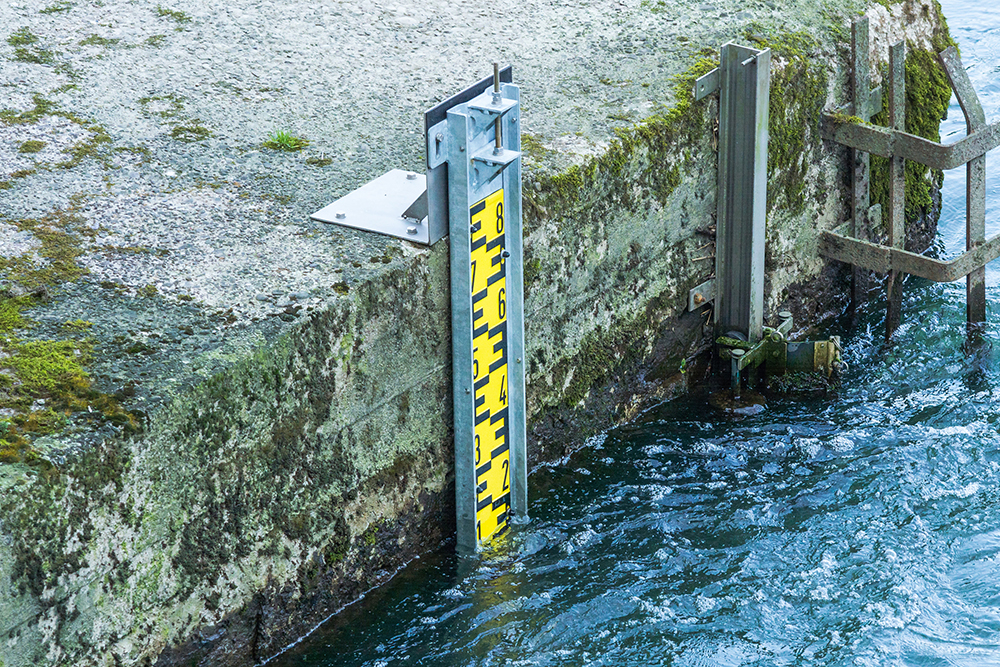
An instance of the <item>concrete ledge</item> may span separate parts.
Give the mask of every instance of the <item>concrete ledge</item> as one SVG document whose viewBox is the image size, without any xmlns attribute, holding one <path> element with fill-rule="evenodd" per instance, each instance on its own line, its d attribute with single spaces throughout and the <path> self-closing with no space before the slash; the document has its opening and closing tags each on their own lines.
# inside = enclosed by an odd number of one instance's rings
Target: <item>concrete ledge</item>
<svg viewBox="0 0 1000 667">
<path fill-rule="evenodd" d="M 9 380 L 0 384 L 5 414 L 25 442 L 0 469 L 0 658 L 4 665 L 244 665 L 267 659 L 332 612 L 452 534 L 453 509 L 447 241 L 430 248 L 311 223 L 307 214 L 391 167 L 420 168 L 419 112 L 480 75 L 492 59 L 513 60 L 525 102 L 525 265 L 530 457 L 535 463 L 563 455 L 592 435 L 683 389 L 680 364 L 703 348 L 705 314 L 686 312 L 687 291 L 710 276 L 715 205 L 715 101 L 691 102 L 690 82 L 714 64 L 713 48 L 733 38 L 774 49 L 766 313 L 791 305 L 798 315 L 830 312 L 839 288 L 815 250 L 819 234 L 844 222 L 846 153 L 821 142 L 818 112 L 846 100 L 842 39 L 861 1 L 820 12 L 812 1 L 748 4 L 740 12 L 689 3 L 596 0 L 571 6 L 535 2 L 455 16 L 450 5 L 233 3 L 221 8 L 191 1 L 165 5 L 106 1 L 95 9 L 31 0 L 0 17 L 1 56 L 0 174 L 3 304 L 17 304 L 0 323 Z M 909 37 L 920 50 L 947 36 L 933 0 L 869 7 L 883 33 Z M 15 360 L 25 342 L 63 343 L 56 380 L 31 391 Z M 268 134 L 281 128 L 312 140 L 301 152 L 262 148 Z"/>
</svg>

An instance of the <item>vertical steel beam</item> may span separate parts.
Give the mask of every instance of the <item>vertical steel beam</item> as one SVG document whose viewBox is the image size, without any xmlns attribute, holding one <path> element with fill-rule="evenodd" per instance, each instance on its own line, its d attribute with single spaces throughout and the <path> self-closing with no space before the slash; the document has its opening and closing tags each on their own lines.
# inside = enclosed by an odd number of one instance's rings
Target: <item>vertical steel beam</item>
<svg viewBox="0 0 1000 667">
<path fill-rule="evenodd" d="M 985 243 L 986 156 L 982 155 L 967 162 L 967 219 L 966 224 L 967 242 L 966 247 L 967 251 Z M 962 64 L 956 49 L 953 45 L 939 55 L 941 61 L 967 121 L 967 131 L 970 136 L 986 126 L 986 118 L 976 93 Z M 967 318 L 970 329 L 986 321 L 985 270 L 983 265 L 967 275 Z"/>
<path fill-rule="evenodd" d="M 468 371 L 472 366 L 472 306 L 467 296 L 471 279 L 471 269 L 469 259 L 470 235 L 469 215 L 470 201 L 470 167 L 468 138 L 472 130 L 469 115 L 454 109 L 447 112 L 448 145 L 451 153 L 448 163 L 448 204 L 452 332 L 452 361 L 456 491 L 456 547 L 459 553 L 469 554 L 477 551 L 475 449 L 468 444 L 474 442 L 474 419 L 475 409 L 471 377 Z"/>
<path fill-rule="evenodd" d="M 869 60 L 869 22 L 867 17 L 862 17 L 852 23 L 852 43 L 853 65 L 852 70 L 853 110 L 855 116 L 866 122 L 870 120 L 870 102 L 871 90 Z M 869 240 L 869 214 L 870 200 L 869 193 L 870 171 L 870 161 L 868 153 L 855 149 L 851 149 L 852 175 L 852 237 L 862 240 Z M 867 270 L 854 266 L 853 271 L 852 308 L 856 308 L 865 302 L 869 284 L 869 274 Z"/>
<path fill-rule="evenodd" d="M 905 240 L 905 160 L 901 157 L 891 157 L 889 165 L 888 245 L 894 248 L 903 248 Z M 896 130 L 905 130 L 905 42 L 893 44 L 890 51 L 889 96 L 889 126 Z M 902 273 L 892 269 L 888 274 L 886 283 L 887 301 L 885 335 L 887 342 L 900 324 L 902 297 Z"/>
<path fill-rule="evenodd" d="M 716 296 L 715 315 L 717 336 L 739 330 L 753 344 L 761 339 L 763 320 L 763 291 L 767 172 L 768 117 L 770 70 L 770 50 L 759 51 L 729 43 L 722 47 L 720 62 L 720 125 L 716 246 Z"/>
<path fill-rule="evenodd" d="M 508 301 L 508 328 L 511 361 L 508 365 L 510 394 L 509 410 L 511 485 L 511 509 L 516 517 L 523 519 L 528 517 L 527 488 L 526 415 L 526 365 L 524 331 L 523 268 L 523 240 L 521 162 L 518 156 L 516 163 L 504 173 L 510 229 L 507 240 L 509 254 L 507 279 L 510 297 Z M 517 111 L 504 117 L 503 138 L 508 150 L 521 152 L 520 111 L 520 106 Z M 505 85 L 503 89 L 505 98 L 520 101 L 519 86 Z"/>
</svg>

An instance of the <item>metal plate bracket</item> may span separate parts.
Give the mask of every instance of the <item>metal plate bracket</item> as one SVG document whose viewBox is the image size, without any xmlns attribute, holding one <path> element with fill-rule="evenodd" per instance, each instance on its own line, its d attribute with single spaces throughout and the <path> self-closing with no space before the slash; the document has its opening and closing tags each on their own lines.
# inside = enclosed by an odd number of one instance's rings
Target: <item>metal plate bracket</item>
<svg viewBox="0 0 1000 667">
<path fill-rule="evenodd" d="M 396 169 L 388 172 L 312 214 L 311 218 L 321 222 L 340 225 L 356 229 L 384 234 L 427 245 L 431 243 L 427 224 L 425 175 Z"/>
</svg>

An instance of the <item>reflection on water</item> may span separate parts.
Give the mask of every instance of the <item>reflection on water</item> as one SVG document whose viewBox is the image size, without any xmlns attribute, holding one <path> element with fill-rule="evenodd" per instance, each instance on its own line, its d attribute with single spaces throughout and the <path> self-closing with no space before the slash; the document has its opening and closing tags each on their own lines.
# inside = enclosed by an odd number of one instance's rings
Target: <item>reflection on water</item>
<svg viewBox="0 0 1000 667">
<path fill-rule="evenodd" d="M 736 422 L 713 420 L 703 397 L 690 397 L 664 405 L 639 423 L 602 437 L 564 463 L 536 473 L 531 479 L 532 519 L 476 563 L 461 563 L 448 553 L 431 554 L 408 567 L 392 583 L 340 614 L 311 638 L 273 663 L 279 665 L 437 665 L 677 665 L 1000 665 L 1000 409 L 1000 353 L 995 325 L 986 330 L 987 346 L 971 359 L 961 353 L 965 334 L 964 286 L 907 280 L 902 324 L 895 347 L 883 349 L 880 304 L 867 311 L 859 330 L 844 335 L 849 370 L 839 397 L 834 401 L 772 403 L 765 413 Z M 991 0 L 949 1 L 943 5 L 990 122 L 1000 117 L 1000 17 Z M 947 173 L 940 245 L 946 254 L 964 249 L 964 169 Z M 988 234 L 1000 233 L 1000 157 L 988 160 Z M 941 134 L 951 140 L 965 132 L 962 111 L 954 104 Z M 1000 315 L 997 270 L 987 271 L 992 322 Z"/>
</svg>

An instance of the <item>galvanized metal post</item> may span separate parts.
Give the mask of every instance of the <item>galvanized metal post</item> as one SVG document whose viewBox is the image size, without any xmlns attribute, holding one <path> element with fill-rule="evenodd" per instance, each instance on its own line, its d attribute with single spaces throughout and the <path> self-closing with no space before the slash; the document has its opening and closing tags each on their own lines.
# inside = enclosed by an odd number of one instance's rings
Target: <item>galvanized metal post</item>
<svg viewBox="0 0 1000 667">
<path fill-rule="evenodd" d="M 967 251 L 982 245 L 985 241 L 986 156 L 984 154 L 967 161 L 967 220 L 966 225 Z M 941 61 L 967 121 L 967 131 L 969 136 L 986 127 L 986 118 L 976 93 L 961 62 L 956 49 L 952 46 L 940 54 Z M 970 329 L 986 321 L 985 266 L 980 266 L 967 275 L 967 318 Z"/>
<path fill-rule="evenodd" d="M 770 50 L 759 51 L 729 43 L 722 47 L 720 62 L 720 122 L 716 248 L 715 320 L 717 337 L 736 330 L 744 334 L 752 344 L 762 338 L 765 223 L 766 212 L 768 123 L 770 68 Z"/>
<path fill-rule="evenodd" d="M 520 160 L 519 87 L 500 82 L 496 67 L 491 89 L 448 110 L 444 127 L 435 126 L 428 131 L 428 143 L 443 131 L 447 131 L 448 214 L 450 237 L 454 421 L 457 525 L 457 546 L 460 553 L 476 553 L 481 543 L 506 530 L 513 515 L 527 515 L 525 386 Z"/>
<path fill-rule="evenodd" d="M 905 159 L 894 155 L 889 161 L 889 199 L 888 224 L 888 246 L 903 249 L 905 241 Z M 893 44 L 890 50 L 889 101 L 889 126 L 896 130 L 905 130 L 905 42 Z M 901 314 L 902 294 L 902 273 L 894 269 L 889 271 L 886 284 L 887 300 L 885 336 L 887 342 L 899 326 Z"/>
</svg>

